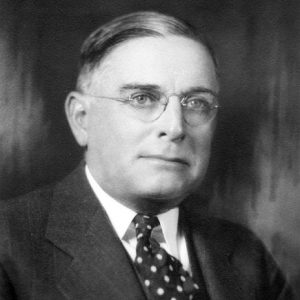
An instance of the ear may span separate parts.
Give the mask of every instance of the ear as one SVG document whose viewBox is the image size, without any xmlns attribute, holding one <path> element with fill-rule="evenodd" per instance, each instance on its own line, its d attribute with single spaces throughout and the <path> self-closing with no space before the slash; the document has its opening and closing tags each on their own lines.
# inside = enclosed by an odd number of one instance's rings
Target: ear
<svg viewBox="0 0 300 300">
<path fill-rule="evenodd" d="M 83 147 L 87 145 L 88 137 L 87 125 L 88 121 L 88 103 L 86 98 L 82 94 L 72 91 L 74 92 L 69 93 L 66 99 L 65 104 L 65 111 L 69 125 L 75 138 L 79 145 Z"/>
</svg>

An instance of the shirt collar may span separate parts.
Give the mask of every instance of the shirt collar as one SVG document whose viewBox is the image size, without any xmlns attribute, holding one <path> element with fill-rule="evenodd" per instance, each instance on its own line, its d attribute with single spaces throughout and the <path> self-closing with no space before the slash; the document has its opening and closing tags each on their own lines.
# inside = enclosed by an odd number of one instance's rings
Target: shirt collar
<svg viewBox="0 0 300 300">
<path fill-rule="evenodd" d="M 85 170 L 87 178 L 93 190 L 101 204 L 106 212 L 119 238 L 122 239 L 127 230 L 129 226 L 136 214 L 135 212 L 114 199 L 103 190 L 96 181 L 90 172 L 88 167 L 86 164 Z"/>
<path fill-rule="evenodd" d="M 113 198 L 109 195 L 101 188 L 92 175 L 89 170 L 88 166 L 86 164 L 85 170 L 87 178 L 96 196 L 105 210 L 119 238 L 122 239 L 136 214 L 136 212 L 125 206 Z M 157 215 L 161 226 L 164 237 L 168 246 L 177 248 L 177 236 L 179 209 L 176 207 L 171 209 L 166 212 Z"/>
<path fill-rule="evenodd" d="M 157 216 L 159 220 L 163 234 L 165 240 L 167 244 L 170 249 L 177 249 L 177 240 L 178 234 L 177 236 L 178 224 L 178 219 L 179 211 L 178 207 L 168 210 L 168 211 L 158 215 Z"/>
</svg>

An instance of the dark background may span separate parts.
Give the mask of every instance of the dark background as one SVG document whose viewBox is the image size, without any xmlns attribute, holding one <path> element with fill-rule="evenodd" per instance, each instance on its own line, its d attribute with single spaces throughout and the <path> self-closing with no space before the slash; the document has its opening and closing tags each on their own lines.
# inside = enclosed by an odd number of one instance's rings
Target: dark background
<svg viewBox="0 0 300 300">
<path fill-rule="evenodd" d="M 122 0 L 53 0 L 49 1 L 27 0 L 0 0 L 0 197 L 3 201 L 61 178 L 75 166 L 81 158 L 81 151 L 74 142 L 64 117 L 63 106 L 65 96 L 74 86 L 79 48 L 85 37 L 98 26 L 116 16 L 138 10 L 156 10 L 183 18 L 210 35 L 220 61 L 221 77 L 221 107 L 211 163 L 207 179 L 201 186 L 198 199 L 191 202 L 195 215 L 212 214 L 244 224 L 256 232 L 266 244 L 300 295 L 300 80 L 300 1 L 258 0 L 176 0 L 170 1 Z"/>
</svg>

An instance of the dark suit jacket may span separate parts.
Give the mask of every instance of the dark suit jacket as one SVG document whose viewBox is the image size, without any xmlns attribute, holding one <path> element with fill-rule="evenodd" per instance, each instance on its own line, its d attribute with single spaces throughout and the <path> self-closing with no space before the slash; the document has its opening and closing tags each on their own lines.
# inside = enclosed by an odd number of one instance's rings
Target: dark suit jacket
<svg viewBox="0 0 300 300">
<path fill-rule="evenodd" d="M 0 299 L 36 299 L 40 300 L 53 299 L 57 300 L 64 299 L 113 299 L 143 300 L 145 296 L 129 256 L 112 228 L 106 215 L 91 189 L 81 166 L 60 183 L 47 187 L 1 205 L 0 214 Z M 196 262 L 201 270 L 203 279 L 202 288 L 207 290 L 210 299 L 216 300 L 285 299 L 292 299 L 291 292 L 276 265 L 259 241 L 247 230 L 231 223 L 218 220 L 202 220 L 192 225 L 186 220 L 189 244 L 193 246 Z"/>
</svg>

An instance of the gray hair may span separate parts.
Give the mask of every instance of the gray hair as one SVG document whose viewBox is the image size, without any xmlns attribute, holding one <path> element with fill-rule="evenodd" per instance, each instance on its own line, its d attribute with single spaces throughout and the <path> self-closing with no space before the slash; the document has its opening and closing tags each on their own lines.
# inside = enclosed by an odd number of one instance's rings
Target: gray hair
<svg viewBox="0 0 300 300">
<path fill-rule="evenodd" d="M 77 90 L 82 90 L 87 75 L 97 68 L 103 60 L 115 47 L 124 42 L 133 39 L 141 37 L 164 37 L 168 35 L 174 35 L 186 37 L 197 41 L 206 47 L 212 58 L 217 74 L 218 64 L 214 52 L 206 36 L 202 33 L 197 32 L 191 25 L 177 18 L 160 13 L 148 11 L 142 11 L 121 16 L 101 26 L 89 35 L 83 44 L 80 52 L 79 71 L 77 82 Z"/>
</svg>

